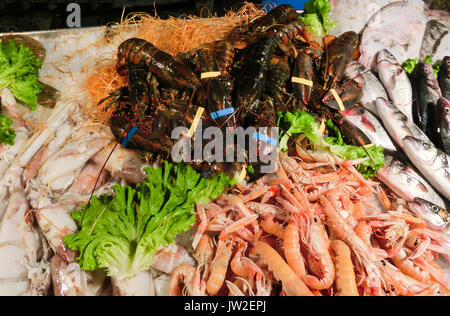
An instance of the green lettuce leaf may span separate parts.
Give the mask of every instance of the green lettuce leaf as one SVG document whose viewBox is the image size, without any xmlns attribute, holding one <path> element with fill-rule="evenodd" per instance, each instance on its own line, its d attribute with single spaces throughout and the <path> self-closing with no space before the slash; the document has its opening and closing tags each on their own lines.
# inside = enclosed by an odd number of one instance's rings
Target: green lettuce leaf
<svg viewBox="0 0 450 316">
<path fill-rule="evenodd" d="M 281 128 L 286 132 L 281 134 L 280 142 L 280 146 L 281 150 L 288 151 L 288 142 L 291 137 L 296 135 L 303 134 L 312 142 L 315 144 L 319 143 L 320 139 L 318 136 L 318 126 L 313 117 L 309 114 L 303 111 L 298 110 L 291 112 L 279 112 L 277 115 L 277 125 Z"/>
<path fill-rule="evenodd" d="M 2 114 L 0 114 L 0 144 L 10 145 L 14 145 L 14 140 L 16 136 L 14 129 L 10 127 L 13 123 L 13 121 L 9 118 L 7 117 Z"/>
<path fill-rule="evenodd" d="M 80 226 L 80 231 L 63 239 L 69 249 L 81 252 L 77 259 L 82 269 L 92 271 L 99 269 L 106 269 L 109 275 L 114 276 L 120 280 L 134 276 L 140 272 L 149 268 L 153 261 L 153 256 L 160 248 L 174 243 L 174 237 L 181 233 L 186 232 L 195 222 L 195 204 L 208 202 L 219 197 L 227 186 L 234 184 L 233 180 L 222 174 L 210 179 L 203 178 L 188 165 L 175 165 L 165 162 L 164 166 L 157 168 L 150 167 L 145 170 L 147 174 L 146 180 L 135 188 L 117 185 L 113 187 L 114 196 L 105 195 L 98 197 L 94 196 L 89 205 L 85 206 L 79 211 L 73 212 L 73 217 Z"/>
<path fill-rule="evenodd" d="M 413 73 L 418 62 L 418 58 L 412 58 L 414 59 L 408 58 L 403 65 L 404 70 L 410 75 Z"/>
<path fill-rule="evenodd" d="M 5 87 L 11 90 L 15 97 L 26 104 L 29 105 L 32 110 L 35 110 L 38 98 L 38 94 L 43 90 L 43 85 L 38 81 L 39 71 L 42 65 L 40 59 L 36 58 L 33 52 L 25 45 L 17 45 L 11 40 L 4 44 L 0 44 L 0 89 L 5 88 Z"/>
<path fill-rule="evenodd" d="M 365 158 L 369 158 L 358 165 L 357 170 L 366 178 L 371 178 L 376 176 L 378 171 L 385 167 L 384 148 L 381 146 L 374 146 L 366 147 L 350 145 L 345 144 L 338 128 L 328 119 L 327 124 L 329 134 L 333 135 L 324 139 L 325 142 L 330 145 L 330 151 L 342 159 L 347 160 L 352 160 Z"/>
<path fill-rule="evenodd" d="M 315 36 L 321 37 L 327 34 L 336 26 L 336 22 L 331 20 L 329 17 L 331 10 L 331 6 L 328 0 L 311 0 L 305 4 L 305 10 L 304 14 L 300 18 L 302 21 Z"/>
</svg>

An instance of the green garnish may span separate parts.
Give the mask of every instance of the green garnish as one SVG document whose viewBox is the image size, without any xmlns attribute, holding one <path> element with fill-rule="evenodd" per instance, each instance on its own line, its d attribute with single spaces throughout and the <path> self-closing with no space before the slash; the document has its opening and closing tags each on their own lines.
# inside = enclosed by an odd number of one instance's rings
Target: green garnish
<svg viewBox="0 0 450 316">
<path fill-rule="evenodd" d="M 410 75 L 411 75 L 414 71 L 418 62 L 418 58 L 408 58 L 403 65 L 404 70 Z"/>
<path fill-rule="evenodd" d="M 317 37 L 321 37 L 327 34 L 336 26 L 336 22 L 330 20 L 329 15 L 331 10 L 331 6 L 328 0 L 311 0 L 305 4 L 305 8 L 304 13 L 300 18 L 309 30 Z"/>
<path fill-rule="evenodd" d="M 131 187 L 117 185 L 113 187 L 114 196 L 105 195 L 98 197 L 94 196 L 88 206 L 84 206 L 80 211 L 74 211 L 72 215 L 81 228 L 78 232 L 63 239 L 69 249 L 81 252 L 77 259 L 82 269 L 92 271 L 103 268 L 107 270 L 108 274 L 119 279 L 129 278 L 149 268 L 153 260 L 153 256 L 160 248 L 174 243 L 174 237 L 190 229 L 196 220 L 194 212 L 196 203 L 207 203 L 211 200 L 219 197 L 226 188 L 235 182 L 223 174 L 210 179 L 203 178 L 188 165 L 174 165 L 166 162 L 162 167 L 155 169 L 151 167 L 145 169 L 147 176 L 146 180 L 135 189 Z"/>
<path fill-rule="evenodd" d="M 38 94 L 43 90 L 43 85 L 38 81 L 39 71 L 42 65 L 40 59 L 35 57 L 34 53 L 25 45 L 17 45 L 11 40 L 4 44 L 0 44 L 0 89 L 7 88 L 13 93 L 16 98 L 29 106 L 33 110 L 35 110 L 38 98 Z"/>
<path fill-rule="evenodd" d="M 352 160 L 366 158 L 370 157 L 370 158 L 359 164 L 357 170 L 366 178 L 371 178 L 377 176 L 377 171 L 385 167 L 384 150 L 383 146 L 374 146 L 366 147 L 350 145 L 345 144 L 338 128 L 328 119 L 327 124 L 330 136 L 324 139 L 326 143 L 330 145 L 330 151 L 345 160 Z"/>
<path fill-rule="evenodd" d="M 10 127 L 13 123 L 13 121 L 9 118 L 2 114 L 0 114 L 0 142 L 1 144 L 10 145 L 14 145 L 14 140 L 16 136 L 14 129 Z"/>
</svg>

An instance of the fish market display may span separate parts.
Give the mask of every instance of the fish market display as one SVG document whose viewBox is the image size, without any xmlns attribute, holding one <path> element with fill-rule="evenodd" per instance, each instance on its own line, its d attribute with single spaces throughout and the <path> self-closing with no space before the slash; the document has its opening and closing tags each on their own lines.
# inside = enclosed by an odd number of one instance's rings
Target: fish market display
<svg viewBox="0 0 450 316">
<path fill-rule="evenodd" d="M 190 17 L 162 19 L 142 13 L 131 14 L 112 27 L 88 30 L 57 31 L 58 36 L 14 34 L 0 36 L 0 295 L 67 296 L 450 296 L 450 134 L 448 12 L 433 10 L 421 0 L 396 1 L 310 0 L 301 14 L 288 4 L 266 11 L 249 2 L 222 17 Z"/>
</svg>

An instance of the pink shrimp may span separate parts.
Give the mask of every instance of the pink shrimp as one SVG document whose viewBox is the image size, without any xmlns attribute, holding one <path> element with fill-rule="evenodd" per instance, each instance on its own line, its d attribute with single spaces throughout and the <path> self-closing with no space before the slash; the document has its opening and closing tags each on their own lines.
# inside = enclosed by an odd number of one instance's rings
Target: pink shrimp
<svg viewBox="0 0 450 316">
<path fill-rule="evenodd" d="M 355 233 L 353 229 L 343 218 L 331 204 L 326 197 L 321 197 L 321 203 L 326 216 L 328 227 L 336 234 L 337 238 L 345 242 L 353 251 L 359 261 L 365 269 L 368 276 L 367 283 L 370 289 L 380 294 L 382 293 L 382 278 L 380 268 L 380 263 L 379 259 L 373 250 Z"/>
<path fill-rule="evenodd" d="M 233 272 L 238 276 L 244 278 L 248 278 L 250 274 L 249 268 L 243 261 L 244 254 L 247 248 L 247 243 L 242 241 L 239 241 L 238 246 L 238 248 L 235 255 L 231 261 L 230 266 Z"/>
<path fill-rule="evenodd" d="M 252 251 L 254 254 L 262 258 L 262 260 L 268 264 L 269 269 L 273 272 L 274 276 L 277 280 L 281 281 L 283 289 L 287 295 L 292 296 L 313 296 L 313 294 L 303 282 L 295 273 L 283 259 L 278 253 L 278 252 L 265 242 L 258 241 L 256 242 Z"/>
<path fill-rule="evenodd" d="M 366 244 L 370 246 L 371 244 L 371 240 L 373 232 L 371 227 L 370 226 L 366 221 L 360 221 L 357 225 L 354 230 L 355 232 Z"/>
<path fill-rule="evenodd" d="M 249 202 L 248 201 L 247 206 L 251 211 L 255 212 L 261 216 L 263 218 L 267 216 L 272 215 L 275 217 L 282 217 L 284 212 L 283 211 L 280 207 L 271 204 L 267 204 L 255 202 Z"/>
<path fill-rule="evenodd" d="M 200 238 L 200 240 L 196 248 L 195 254 L 194 256 L 199 266 L 200 267 L 204 266 L 205 272 L 208 270 L 211 263 L 214 257 L 214 247 L 212 238 L 209 235 L 205 234 Z"/>
<path fill-rule="evenodd" d="M 219 292 L 223 285 L 225 280 L 225 276 L 228 270 L 229 263 L 232 255 L 233 244 L 230 241 L 224 250 L 214 258 L 211 268 L 211 273 L 206 285 L 206 290 L 209 295 L 215 295 Z"/>
<path fill-rule="evenodd" d="M 198 216 L 200 220 L 200 222 L 197 228 L 197 231 L 194 237 L 192 244 L 193 249 L 196 249 L 203 235 L 207 228 L 208 222 L 207 216 L 203 205 L 198 204 L 196 207 L 197 209 Z"/>
<path fill-rule="evenodd" d="M 196 276 L 197 270 L 193 266 L 187 265 L 180 265 L 173 271 L 171 277 L 170 281 L 170 285 L 169 296 L 183 296 L 186 294 L 195 296 L 198 295 L 198 291 L 196 291 Z"/>
<path fill-rule="evenodd" d="M 351 258 L 351 251 L 349 247 L 343 242 L 339 240 L 334 240 L 331 244 L 331 248 L 333 255 L 333 260 L 335 264 L 336 270 L 336 285 L 338 292 L 339 296 L 359 296 L 358 288 L 356 282 L 354 267 Z"/>
<path fill-rule="evenodd" d="M 428 262 L 421 257 L 415 259 L 415 261 L 420 267 L 428 272 L 434 280 L 435 280 L 439 283 L 449 291 L 450 291 L 450 282 L 446 275 L 439 266 L 433 262 Z"/>
<path fill-rule="evenodd" d="M 309 287 L 317 290 L 321 290 L 330 288 L 334 281 L 335 275 L 335 267 L 329 251 L 329 242 L 327 234 L 318 216 L 316 216 L 311 224 L 309 229 L 308 250 L 306 257 L 309 269 L 317 276 L 307 275 L 303 277 L 304 281 Z"/>
<path fill-rule="evenodd" d="M 303 278 L 306 274 L 306 270 L 304 260 L 301 253 L 300 249 L 299 238 L 299 233 L 297 225 L 293 221 L 286 227 L 283 238 L 284 244 L 284 251 L 287 262 L 294 271 L 299 278 Z"/>
<path fill-rule="evenodd" d="M 256 200 L 268 192 L 268 187 L 266 186 L 262 186 L 262 187 L 257 189 L 242 197 L 243 204 L 244 203 L 245 203 Z"/>
<path fill-rule="evenodd" d="M 275 236 L 281 239 L 283 238 L 284 233 L 284 229 L 282 225 L 274 221 L 274 216 L 272 215 L 267 215 L 260 223 L 261 228 L 267 233 Z"/>
<path fill-rule="evenodd" d="M 394 264 L 400 271 L 406 275 L 411 277 L 420 282 L 426 283 L 430 283 L 430 276 L 427 272 L 422 270 L 411 261 L 404 250 L 400 250 L 396 255 L 391 258 Z"/>
</svg>

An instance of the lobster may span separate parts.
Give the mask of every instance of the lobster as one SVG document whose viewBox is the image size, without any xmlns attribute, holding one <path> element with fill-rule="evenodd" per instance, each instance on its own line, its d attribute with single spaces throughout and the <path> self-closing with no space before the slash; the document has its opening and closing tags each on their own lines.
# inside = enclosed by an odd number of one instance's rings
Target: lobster
<svg viewBox="0 0 450 316">
<path fill-rule="evenodd" d="M 303 22 L 295 21 L 279 28 L 274 28 L 267 34 L 260 41 L 256 43 L 251 52 L 251 56 L 248 62 L 243 69 L 237 81 L 237 87 L 235 103 L 241 108 L 241 113 L 244 117 L 248 112 L 253 110 L 261 97 L 266 86 L 267 76 L 272 58 L 278 48 L 284 53 L 290 55 L 295 55 L 295 48 L 291 41 L 297 37 L 302 37 L 304 30 Z"/>
<path fill-rule="evenodd" d="M 234 129 L 238 124 L 232 102 L 233 81 L 231 78 L 230 73 L 234 60 L 235 51 L 234 45 L 227 41 L 216 41 L 216 42 L 204 44 L 194 50 L 179 56 L 182 59 L 189 65 L 194 72 L 202 74 L 213 74 L 211 77 L 207 76 L 201 79 L 201 84 L 202 88 L 199 96 L 200 100 L 199 103 L 203 104 L 208 111 L 210 118 L 218 127 L 223 128 L 229 127 Z"/>
<path fill-rule="evenodd" d="M 157 48 L 152 44 L 144 40 L 136 38 L 132 38 L 125 41 L 119 46 L 118 53 L 118 57 L 116 66 L 117 72 L 121 75 L 126 75 L 127 69 L 127 64 L 131 63 L 142 67 L 146 67 L 148 71 L 157 77 L 159 81 L 168 86 L 178 89 L 186 89 L 197 90 L 201 85 L 199 78 L 192 73 L 187 67 L 176 60 L 169 54 Z"/>
<path fill-rule="evenodd" d="M 272 28 L 277 25 L 285 25 L 297 20 L 298 22 L 299 15 L 291 5 L 285 4 L 286 5 L 281 5 L 272 10 L 268 13 L 245 24 L 242 24 L 233 29 L 229 36 L 229 39 L 236 47 L 243 48 L 247 47 L 249 42 L 254 42 L 260 39 L 263 34 Z"/>
<path fill-rule="evenodd" d="M 352 31 L 349 31 L 338 37 L 335 42 L 330 45 L 326 50 L 325 55 L 325 62 L 322 62 L 322 69 L 321 67 L 322 78 L 324 82 L 324 89 L 327 90 L 329 89 L 343 78 L 345 70 L 351 61 L 355 51 L 358 46 L 359 42 L 358 34 Z"/>
<path fill-rule="evenodd" d="M 145 68 L 128 63 L 127 71 L 129 79 L 129 84 L 128 89 L 122 89 L 117 108 L 110 119 L 110 125 L 113 133 L 118 141 L 123 141 L 129 131 L 133 128 L 138 128 L 137 132 L 130 140 L 127 146 L 132 149 L 141 150 L 154 153 L 170 149 L 173 144 L 171 139 L 168 136 L 168 119 L 164 116 L 161 104 L 157 104 L 147 79 L 148 73 Z"/>
</svg>

